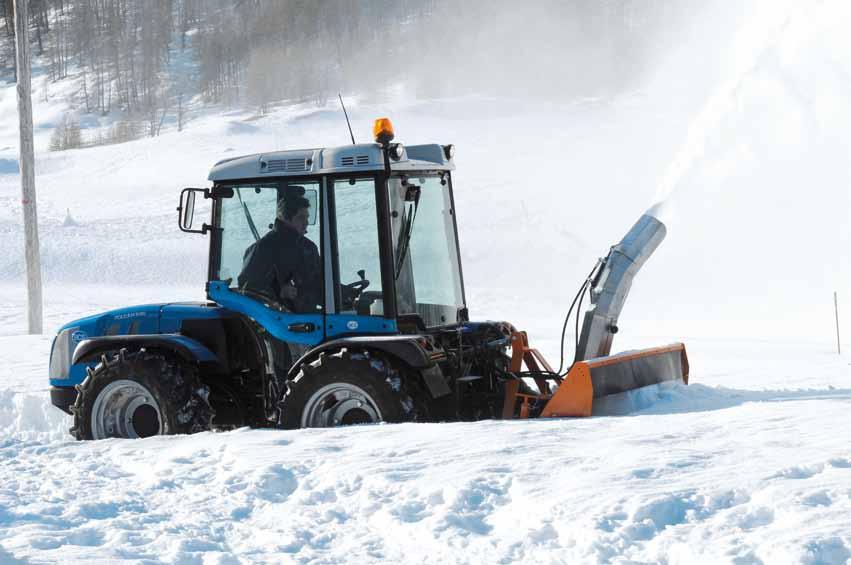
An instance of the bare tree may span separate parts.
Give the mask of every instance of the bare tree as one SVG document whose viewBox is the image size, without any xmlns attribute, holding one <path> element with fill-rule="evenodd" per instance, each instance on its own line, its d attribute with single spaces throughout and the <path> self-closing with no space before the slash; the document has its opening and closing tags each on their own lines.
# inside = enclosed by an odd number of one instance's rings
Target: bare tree
<svg viewBox="0 0 851 565">
<path fill-rule="evenodd" d="M 62 150 L 79 148 L 83 146 L 82 134 L 79 122 L 72 114 L 66 113 L 54 129 L 52 133 L 49 148 L 52 151 L 62 151 Z"/>
<path fill-rule="evenodd" d="M 659 0 L 537 0 L 527 5 L 511 0 L 459 2 L 452 0 L 372 0 L 363 3 L 328 0 L 29 0 L 29 28 L 33 33 L 33 49 L 40 54 L 52 81 L 64 79 L 72 68 L 81 87 L 80 97 L 88 112 L 104 114 L 120 111 L 126 120 L 147 123 L 149 134 L 164 128 L 163 109 L 176 108 L 178 129 L 183 129 L 186 103 L 197 91 L 208 102 L 232 105 L 252 104 L 262 113 L 281 100 L 323 103 L 336 92 L 373 94 L 401 82 L 423 97 L 472 92 L 565 97 L 594 95 L 625 87 L 639 73 L 657 27 L 689 9 L 690 2 L 663 2 Z M 14 68 L 12 0 L 0 0 L 0 76 Z"/>
</svg>

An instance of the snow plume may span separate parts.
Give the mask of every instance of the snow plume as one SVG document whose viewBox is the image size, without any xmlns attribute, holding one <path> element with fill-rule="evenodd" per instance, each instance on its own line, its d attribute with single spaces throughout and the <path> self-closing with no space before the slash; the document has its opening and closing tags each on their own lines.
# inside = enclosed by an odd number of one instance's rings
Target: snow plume
<svg viewBox="0 0 851 565">
<path fill-rule="evenodd" d="M 758 67 L 761 59 L 767 50 L 774 48 L 777 42 L 793 19 L 793 4 L 789 2 L 772 2 L 774 9 L 765 13 L 757 13 L 740 31 L 734 55 L 734 60 L 727 79 L 721 82 L 689 125 L 685 141 L 674 158 L 665 171 L 656 191 L 653 208 L 664 202 L 679 188 L 694 165 L 705 158 L 712 135 L 717 131 L 723 120 L 737 109 L 737 94 L 742 84 Z"/>
<path fill-rule="evenodd" d="M 664 224 L 669 222 L 672 215 L 672 208 L 667 201 L 658 201 L 645 211 L 644 214 L 655 218 Z"/>
</svg>

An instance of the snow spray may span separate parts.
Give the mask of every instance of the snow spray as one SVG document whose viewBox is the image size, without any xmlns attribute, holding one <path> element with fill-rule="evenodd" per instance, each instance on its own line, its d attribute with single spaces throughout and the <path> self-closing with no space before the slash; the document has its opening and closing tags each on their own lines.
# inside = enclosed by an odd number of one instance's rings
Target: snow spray
<svg viewBox="0 0 851 565">
<path fill-rule="evenodd" d="M 766 52 L 773 48 L 792 20 L 791 10 L 773 12 L 769 22 L 754 16 L 739 34 L 742 45 L 734 54 L 736 63 L 730 77 L 719 85 L 689 125 L 686 138 L 672 162 L 668 166 L 657 189 L 652 205 L 645 213 L 664 222 L 672 216 L 672 210 L 667 204 L 670 197 L 678 190 L 685 175 L 699 162 L 705 158 L 709 136 L 719 128 L 723 119 L 735 110 L 737 92 L 745 80 L 758 69 L 760 60 Z"/>
</svg>

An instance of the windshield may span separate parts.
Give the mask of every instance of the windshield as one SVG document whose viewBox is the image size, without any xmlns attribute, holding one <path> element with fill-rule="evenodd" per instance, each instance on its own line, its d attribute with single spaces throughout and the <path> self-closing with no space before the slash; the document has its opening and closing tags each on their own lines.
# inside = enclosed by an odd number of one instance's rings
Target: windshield
<svg viewBox="0 0 851 565">
<path fill-rule="evenodd" d="M 397 307 L 399 314 L 418 314 L 429 327 L 457 322 L 458 309 L 464 306 L 464 302 L 455 232 L 454 212 L 447 178 L 435 175 L 393 177 L 389 183 L 389 189 L 396 275 Z"/>
</svg>

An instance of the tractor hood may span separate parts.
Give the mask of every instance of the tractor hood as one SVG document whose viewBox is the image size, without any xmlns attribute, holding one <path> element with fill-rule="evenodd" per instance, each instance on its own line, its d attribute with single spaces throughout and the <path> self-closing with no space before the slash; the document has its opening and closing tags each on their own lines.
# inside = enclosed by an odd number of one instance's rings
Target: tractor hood
<svg viewBox="0 0 851 565">
<path fill-rule="evenodd" d="M 71 329 L 76 329 L 72 339 L 76 342 L 92 337 L 108 335 L 151 334 L 178 331 L 181 321 L 187 319 L 208 319 L 224 317 L 228 311 L 221 307 L 212 303 L 197 302 L 148 304 L 115 309 L 76 320 L 66 324 L 60 328 L 59 333 Z"/>
<path fill-rule="evenodd" d="M 69 386 L 83 380 L 85 366 L 70 366 L 76 346 L 82 341 L 103 336 L 174 333 L 179 333 L 183 320 L 192 319 L 211 319 L 226 317 L 230 311 L 213 303 L 193 302 L 191 303 L 173 303 L 151 304 L 128 307 L 112 310 L 73 321 L 61 327 L 53 343 L 50 358 L 50 381 L 53 386 Z"/>
</svg>

